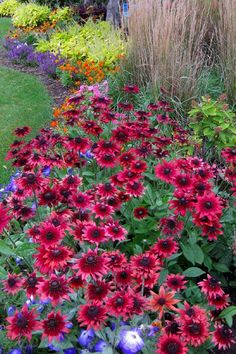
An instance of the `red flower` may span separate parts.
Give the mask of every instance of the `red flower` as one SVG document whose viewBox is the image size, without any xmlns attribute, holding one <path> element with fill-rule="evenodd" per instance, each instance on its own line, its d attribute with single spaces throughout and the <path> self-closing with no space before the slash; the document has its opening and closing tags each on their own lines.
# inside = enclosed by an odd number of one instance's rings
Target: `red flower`
<svg viewBox="0 0 236 354">
<path fill-rule="evenodd" d="M 92 276 L 90 277 L 97 279 L 95 278 L 101 277 L 107 273 L 107 269 L 106 262 L 107 262 L 106 258 L 104 254 L 99 255 L 97 251 L 92 251 L 91 249 L 86 253 L 82 254 L 82 256 L 77 262 L 76 269 L 78 269 L 78 273 L 83 278 L 81 279 L 86 280 L 88 276 Z"/>
<path fill-rule="evenodd" d="M 159 290 L 159 294 L 157 294 L 152 291 L 150 291 L 152 298 L 149 302 L 149 307 L 151 310 L 159 313 L 159 319 L 163 318 L 164 310 L 168 310 L 177 311 L 177 309 L 174 305 L 178 303 L 180 300 L 174 298 L 176 292 L 172 291 L 165 291 L 164 286 L 161 286 Z"/>
<path fill-rule="evenodd" d="M 206 279 L 198 283 L 198 284 L 201 288 L 201 290 L 205 295 L 209 297 L 216 298 L 217 295 L 221 296 L 225 293 L 224 292 L 220 285 L 220 282 L 216 279 L 208 274 Z"/>
<path fill-rule="evenodd" d="M 166 235 L 172 236 L 179 235 L 183 229 L 184 224 L 183 223 L 182 221 L 178 220 L 179 219 L 175 216 L 171 216 L 169 217 L 168 217 L 160 219 L 160 222 L 162 233 Z"/>
<path fill-rule="evenodd" d="M 126 188 L 127 193 L 134 197 L 138 197 L 142 195 L 144 192 L 144 187 L 142 183 L 138 182 L 133 182 L 131 183 L 127 183 Z"/>
<path fill-rule="evenodd" d="M 73 194 L 72 198 L 71 199 L 72 205 L 76 207 L 76 208 L 80 208 L 84 209 L 89 207 L 91 202 L 91 198 L 88 194 L 80 192 Z"/>
<path fill-rule="evenodd" d="M 211 222 L 211 225 L 203 225 L 202 228 L 202 236 L 207 236 L 209 241 L 215 241 L 219 238 L 217 237 L 223 234 L 223 230 L 221 229 L 222 225 L 216 220 L 215 220 Z"/>
<path fill-rule="evenodd" d="M 160 239 L 153 245 L 152 250 L 160 256 L 160 257 L 165 258 L 169 257 L 173 254 L 177 252 L 178 248 L 178 245 L 176 241 L 175 242 L 173 237 L 168 237 L 164 239 Z"/>
<path fill-rule="evenodd" d="M 193 199 L 191 195 L 179 190 L 180 191 L 176 190 L 174 193 L 174 197 L 177 199 L 171 200 L 169 201 L 170 207 L 170 209 L 175 209 L 174 212 L 176 214 L 180 214 L 181 216 L 185 216 L 187 211 L 191 211 L 194 206 Z"/>
<path fill-rule="evenodd" d="M 180 291 L 186 288 L 185 284 L 187 283 L 184 276 L 179 274 L 169 274 L 167 277 L 165 282 L 167 286 L 171 289 L 175 291 Z"/>
<path fill-rule="evenodd" d="M 56 187 L 52 188 L 51 188 L 47 186 L 43 188 L 39 195 L 39 204 L 42 205 L 47 205 L 51 207 L 57 204 L 58 204 L 58 194 L 56 190 Z"/>
<path fill-rule="evenodd" d="M 19 127 L 14 130 L 14 134 L 19 137 L 23 137 L 29 134 L 31 130 L 31 128 L 27 126 L 22 126 L 24 127 Z"/>
<path fill-rule="evenodd" d="M 107 283 L 103 281 L 98 281 L 94 283 L 89 283 L 87 288 L 86 291 L 85 296 L 88 301 L 95 300 L 100 301 L 104 301 L 109 291 L 110 287 L 111 286 Z"/>
<path fill-rule="evenodd" d="M 176 174 L 176 168 L 175 163 L 171 162 L 168 162 L 164 160 L 162 160 L 162 163 L 156 166 L 155 169 L 155 173 L 156 177 L 168 183 L 172 183 L 174 178 Z"/>
<path fill-rule="evenodd" d="M 8 278 L 7 280 L 3 280 L 2 282 L 4 286 L 4 291 L 5 291 L 10 294 L 13 295 L 19 292 L 22 288 L 22 286 L 23 280 L 19 278 L 19 275 L 13 274 L 8 274 Z"/>
<path fill-rule="evenodd" d="M 43 338 L 47 337 L 49 342 L 50 342 L 55 339 L 59 340 L 61 334 L 65 333 L 69 333 L 69 330 L 67 326 L 70 323 L 66 321 L 66 316 L 62 315 L 60 311 L 56 312 L 53 311 L 48 314 L 47 318 L 43 321 L 42 328 L 43 326 L 43 331 L 42 338 Z"/>
<path fill-rule="evenodd" d="M 189 319 L 196 320 L 202 320 L 200 319 L 206 320 L 207 317 L 206 312 L 205 310 L 201 308 L 198 305 L 190 306 L 185 300 L 184 305 L 185 307 L 181 309 L 179 309 L 179 313 L 181 321 L 182 322 L 186 320 L 191 320 Z"/>
<path fill-rule="evenodd" d="M 55 306 L 62 302 L 63 299 L 69 300 L 69 296 L 68 294 L 70 291 L 68 287 L 68 283 L 64 275 L 60 277 L 55 275 L 50 275 L 52 276 L 48 279 L 44 279 L 41 283 L 40 281 L 38 288 L 38 293 L 40 297 L 41 300 L 45 300 L 50 299 L 52 303 L 53 306 Z"/>
<path fill-rule="evenodd" d="M 123 91 L 124 89 L 124 92 L 131 94 L 138 94 L 140 91 L 138 86 L 134 85 L 125 85 Z"/>
<path fill-rule="evenodd" d="M 83 281 L 81 276 L 77 273 L 75 274 L 68 279 L 69 283 L 69 286 L 73 289 L 80 289 L 78 288 L 83 287 Z"/>
<path fill-rule="evenodd" d="M 43 226 L 40 229 L 40 233 L 37 237 L 37 243 L 38 241 L 41 245 L 48 246 L 56 246 L 61 240 L 64 236 L 62 231 L 61 228 L 56 227 L 49 223 L 47 223 L 45 222 Z"/>
<path fill-rule="evenodd" d="M 38 286 L 39 282 L 43 280 L 43 278 L 41 277 L 37 277 L 35 272 L 33 273 L 28 275 L 28 276 L 25 280 L 23 284 L 24 288 L 26 289 L 26 293 L 28 297 L 33 296 L 31 295 L 35 296 L 38 290 Z"/>
<path fill-rule="evenodd" d="M 230 348 L 232 344 L 236 343 L 234 336 L 232 331 L 228 326 L 220 324 L 217 324 L 213 333 L 212 339 L 213 343 L 217 346 L 219 350 L 226 350 Z"/>
<path fill-rule="evenodd" d="M 32 332 L 41 329 L 41 324 L 37 321 L 36 320 L 37 315 L 35 315 L 34 311 L 29 311 L 26 305 L 25 305 L 20 312 L 16 311 L 14 315 L 6 318 L 9 324 L 7 327 L 7 336 L 12 340 L 16 340 L 16 339 L 20 340 L 23 337 L 25 337 L 30 341 L 32 337 Z"/>
<path fill-rule="evenodd" d="M 104 203 L 97 203 L 93 206 L 92 210 L 95 214 L 95 216 L 96 218 L 105 219 L 111 215 L 113 211 L 113 208 L 110 206 Z"/>
<path fill-rule="evenodd" d="M 46 274 L 54 272 L 54 269 L 58 271 L 64 269 L 68 264 L 68 262 L 70 262 L 73 255 L 72 251 L 66 247 L 58 245 L 59 246 L 50 247 L 46 250 L 45 247 L 41 247 L 37 249 L 39 253 L 35 255 L 36 261 L 34 266 L 38 267 L 41 273 Z"/>
<path fill-rule="evenodd" d="M 81 305 L 79 310 L 78 313 L 78 318 L 77 318 L 80 323 L 81 326 L 87 326 L 88 329 L 92 328 L 95 330 L 99 330 L 106 320 L 107 319 L 106 310 L 104 306 L 102 306 L 101 302 L 97 301 L 92 301 L 91 303 L 83 305 Z"/>
<path fill-rule="evenodd" d="M 222 294 L 224 295 L 217 295 L 213 297 L 208 297 L 208 304 L 211 306 L 215 306 L 216 310 L 222 310 L 228 306 L 229 302 L 229 296 L 226 294 Z"/>
<path fill-rule="evenodd" d="M 142 173 L 146 171 L 148 166 L 146 162 L 141 160 L 137 160 L 133 162 L 132 161 L 130 168 L 131 166 L 131 170 L 136 173 Z"/>
<path fill-rule="evenodd" d="M 115 274 L 115 280 L 119 286 L 126 286 L 130 284 L 131 284 L 132 279 L 131 270 L 129 265 L 122 264 L 121 270 L 120 268 Z"/>
<path fill-rule="evenodd" d="M 113 184 L 108 182 L 108 183 L 98 185 L 97 188 L 98 186 L 98 192 L 101 197 L 106 197 L 113 196 L 117 191 Z"/>
<path fill-rule="evenodd" d="M 119 102 L 118 105 L 118 107 L 125 111 L 132 111 L 134 108 L 133 104 L 132 104 L 128 102 Z"/>
<path fill-rule="evenodd" d="M 125 255 L 118 250 L 114 251 L 112 251 L 107 253 L 107 264 L 108 268 L 114 271 L 118 270 L 120 268 L 121 264 L 123 264 L 127 262 Z"/>
<path fill-rule="evenodd" d="M 106 140 L 100 140 L 97 144 L 97 145 L 93 150 L 94 154 L 97 155 L 103 155 L 108 153 L 109 154 L 115 154 L 115 155 L 119 153 L 121 148 L 120 145 L 113 141 L 109 140 L 105 141 Z"/>
<path fill-rule="evenodd" d="M 177 174 L 174 179 L 173 181 L 173 185 L 178 188 L 184 191 L 191 189 L 192 185 L 192 180 L 189 175 L 185 174 Z"/>
<path fill-rule="evenodd" d="M 236 164 L 236 149 L 234 148 L 226 148 L 222 150 L 222 155 L 226 160 L 229 163 Z"/>
<path fill-rule="evenodd" d="M 137 293 L 138 294 L 134 293 L 136 294 L 131 295 L 133 303 L 133 304 L 130 310 L 131 314 L 133 314 L 142 315 L 147 306 L 146 307 L 147 302 L 146 298 Z"/>
<path fill-rule="evenodd" d="M 105 228 L 103 227 L 96 226 L 96 224 L 92 225 L 86 225 L 83 231 L 83 240 L 87 241 L 90 243 L 94 243 L 97 245 L 99 245 L 99 243 L 107 241 L 107 236 L 105 230 Z"/>
<path fill-rule="evenodd" d="M 128 291 L 124 292 L 125 291 L 119 291 L 114 293 L 112 297 L 109 298 L 106 302 L 107 310 L 108 308 L 108 313 L 116 317 L 122 316 L 125 320 L 129 317 L 130 311 L 133 305 L 132 297 L 130 295 Z"/>
<path fill-rule="evenodd" d="M 205 216 L 206 216 L 211 220 L 213 220 L 221 216 L 222 210 L 220 199 L 213 193 L 206 193 L 202 196 L 197 196 L 197 201 L 195 205 L 196 213 L 200 215 L 198 216 L 201 218 Z"/>
<path fill-rule="evenodd" d="M 95 158 L 99 166 L 106 168 L 113 168 L 115 167 L 117 163 L 116 156 L 114 154 L 108 153 L 104 153 L 106 154 L 103 154 L 95 156 Z"/>
<path fill-rule="evenodd" d="M 176 335 L 168 335 L 164 334 L 160 336 L 158 343 L 158 348 L 156 352 L 158 354 L 187 354 L 188 352 L 188 348 L 187 348 L 185 343 L 181 341 L 180 337 Z"/>
<path fill-rule="evenodd" d="M 142 254 L 133 256 L 131 258 L 131 265 L 132 271 L 134 276 L 144 276 L 145 279 L 150 273 L 154 273 L 160 270 L 161 269 L 160 264 L 160 262 L 155 255 L 151 254 L 151 252 L 147 252 Z"/>
<path fill-rule="evenodd" d="M 187 343 L 195 347 L 197 347 L 201 345 L 208 339 L 209 335 L 209 324 L 206 317 L 205 319 L 202 318 L 198 320 L 193 319 L 185 320 L 182 325 L 182 332 L 185 339 Z"/>
<path fill-rule="evenodd" d="M 147 217 L 148 216 L 148 212 L 146 208 L 144 207 L 139 207 L 135 208 L 133 212 L 134 212 L 134 217 L 138 219 L 143 219 Z"/>
<path fill-rule="evenodd" d="M 127 231 L 125 228 L 121 227 L 118 221 L 116 221 L 110 220 L 105 226 L 106 231 L 109 238 L 113 241 L 120 241 L 124 240 L 126 235 L 127 235 Z"/>
<path fill-rule="evenodd" d="M 2 204 L 0 204 L 0 235 L 4 229 L 5 228 L 6 228 L 10 220 L 10 217 L 8 215 L 8 209 L 4 208 Z"/>
<path fill-rule="evenodd" d="M 42 188 L 44 180 L 43 179 L 40 175 L 32 173 L 23 173 L 21 177 L 17 180 L 16 179 L 16 183 L 19 188 L 19 189 L 26 190 L 26 192 L 30 192 L 38 190 Z"/>
</svg>

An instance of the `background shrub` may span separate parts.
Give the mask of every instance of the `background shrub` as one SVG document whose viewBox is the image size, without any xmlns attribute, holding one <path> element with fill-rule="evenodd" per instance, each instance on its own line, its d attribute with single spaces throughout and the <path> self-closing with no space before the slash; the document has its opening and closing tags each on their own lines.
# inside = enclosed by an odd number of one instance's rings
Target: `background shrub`
<svg viewBox="0 0 236 354">
<path fill-rule="evenodd" d="M 49 19 L 49 16 L 51 11 L 49 7 L 45 5 L 44 6 L 36 4 L 37 3 L 31 3 L 27 4 L 23 4 L 19 7 L 17 9 L 14 14 L 13 19 L 13 25 L 17 27 L 35 27 L 41 24 Z"/>
<path fill-rule="evenodd" d="M 0 3 L 0 16 L 11 16 L 15 13 L 16 9 L 20 6 L 19 2 L 16 0 L 4 0 L 4 1 Z"/>
</svg>

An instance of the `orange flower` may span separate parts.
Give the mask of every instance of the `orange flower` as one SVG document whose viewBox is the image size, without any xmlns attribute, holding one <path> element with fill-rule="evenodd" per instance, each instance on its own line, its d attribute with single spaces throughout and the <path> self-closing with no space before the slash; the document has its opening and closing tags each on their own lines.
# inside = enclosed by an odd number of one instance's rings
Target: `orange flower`
<svg viewBox="0 0 236 354">
<path fill-rule="evenodd" d="M 159 294 L 157 294 L 152 291 L 150 292 L 152 296 L 152 298 L 149 303 L 149 308 L 154 311 L 159 312 L 159 319 L 163 318 L 163 314 L 164 310 L 170 310 L 177 311 L 177 309 L 174 305 L 178 303 L 180 300 L 174 298 L 176 292 L 172 291 L 165 291 L 164 287 L 162 286 L 161 285 L 159 292 Z"/>
<path fill-rule="evenodd" d="M 53 121 L 50 123 L 51 127 L 57 127 L 58 126 L 58 122 L 54 121 Z"/>
</svg>

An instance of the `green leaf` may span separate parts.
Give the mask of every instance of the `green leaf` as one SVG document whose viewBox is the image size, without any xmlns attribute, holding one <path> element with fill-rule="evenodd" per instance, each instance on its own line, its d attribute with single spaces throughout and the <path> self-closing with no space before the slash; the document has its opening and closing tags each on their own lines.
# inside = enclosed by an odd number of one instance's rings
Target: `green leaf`
<svg viewBox="0 0 236 354">
<path fill-rule="evenodd" d="M 235 316 L 236 314 L 236 306 L 229 306 L 229 307 L 225 309 L 220 313 L 219 318 L 225 318 L 226 321 L 230 328 L 232 326 L 233 322 L 233 316 Z"/>
<path fill-rule="evenodd" d="M 195 258 L 196 263 L 201 264 L 203 263 L 204 259 L 204 254 L 201 248 L 200 248 L 197 244 L 193 246 L 194 256 L 194 260 Z"/>
<path fill-rule="evenodd" d="M 35 252 L 35 245 L 30 243 L 24 243 L 17 247 L 17 248 L 15 253 L 20 257 L 28 257 L 32 256 Z"/>
<path fill-rule="evenodd" d="M 184 275 L 187 277 L 197 277 L 205 273 L 206 272 L 201 269 L 197 267 L 191 267 L 187 269 L 183 272 L 183 276 Z"/>
<path fill-rule="evenodd" d="M 225 264 L 221 263 L 214 263 L 214 267 L 217 271 L 222 272 L 229 272 L 229 270 L 227 266 Z"/>
<path fill-rule="evenodd" d="M 0 240 L 0 254 L 3 254 L 7 256 L 15 256 L 15 252 L 8 246 L 4 240 Z"/>
<path fill-rule="evenodd" d="M 7 271 L 2 267 L 0 267 L 0 279 L 3 279 L 7 277 Z"/>
<path fill-rule="evenodd" d="M 158 281 L 158 285 L 162 285 L 166 278 L 168 274 L 168 270 L 167 269 L 163 269 L 160 273 L 160 275 Z"/>
<path fill-rule="evenodd" d="M 183 252 L 185 258 L 189 261 L 194 265 L 195 263 L 195 259 L 194 252 L 191 246 L 189 245 L 184 245 L 182 242 L 181 244 L 181 248 Z"/>
</svg>

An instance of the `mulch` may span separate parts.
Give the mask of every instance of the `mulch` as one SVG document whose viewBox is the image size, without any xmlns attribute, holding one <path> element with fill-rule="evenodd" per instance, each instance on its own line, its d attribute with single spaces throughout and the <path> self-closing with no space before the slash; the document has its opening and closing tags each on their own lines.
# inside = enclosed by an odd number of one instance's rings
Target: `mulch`
<svg viewBox="0 0 236 354">
<path fill-rule="evenodd" d="M 21 72 L 37 76 L 46 88 L 53 102 L 54 107 L 55 106 L 59 106 L 64 102 L 65 98 L 69 96 L 71 94 L 71 90 L 70 89 L 63 86 L 60 81 L 49 77 L 48 75 L 44 73 L 37 67 L 32 67 L 19 64 L 12 63 L 7 56 L 7 54 L 6 50 L 2 49 L 0 49 L 0 66 L 5 66 L 5 67 L 14 69 Z"/>
</svg>

